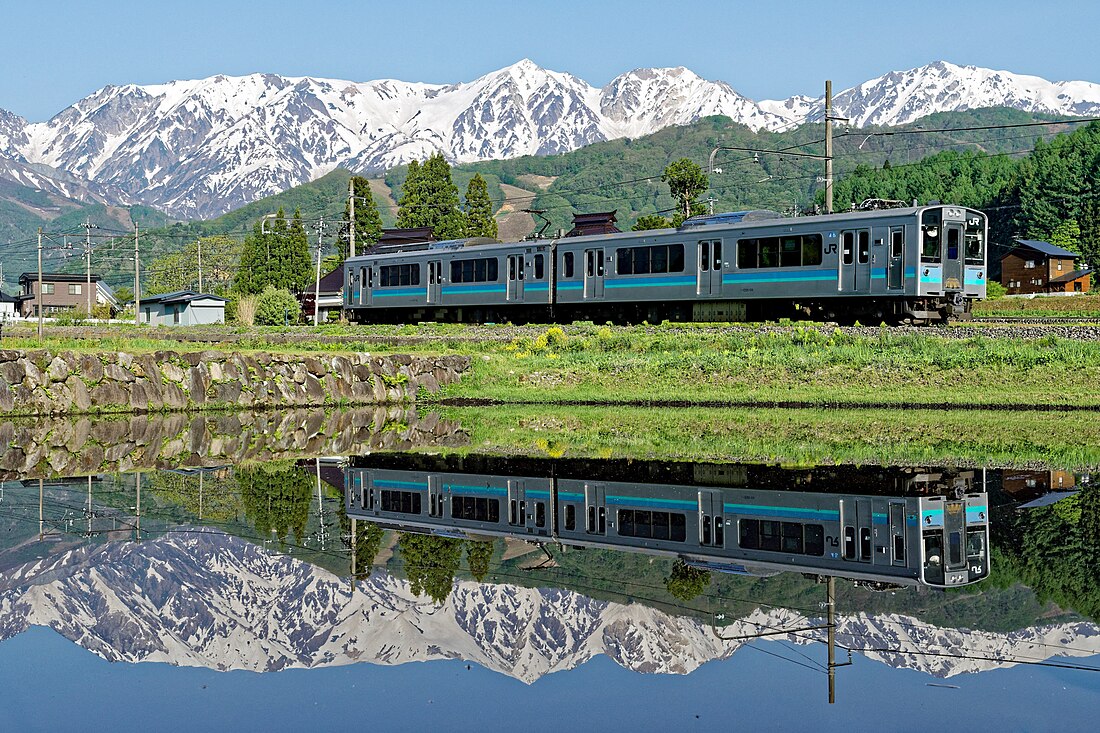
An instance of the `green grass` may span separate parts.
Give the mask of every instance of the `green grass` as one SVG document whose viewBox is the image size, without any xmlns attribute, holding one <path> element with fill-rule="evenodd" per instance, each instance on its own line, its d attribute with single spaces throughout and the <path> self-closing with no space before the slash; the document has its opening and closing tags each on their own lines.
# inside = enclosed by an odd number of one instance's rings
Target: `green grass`
<svg viewBox="0 0 1100 733">
<path fill-rule="evenodd" d="M 1070 297 L 1061 296 L 1026 298 L 1000 298 L 976 303 L 972 309 L 976 318 L 990 317 L 1058 317 L 1100 318 L 1100 296 L 1092 293 Z"/>
<path fill-rule="evenodd" d="M 1082 470 L 1100 469 L 1100 412 L 1055 413 L 1006 410 L 894 410 L 776 409 L 584 407 L 499 406 L 446 408 L 444 416 L 459 423 L 471 439 L 462 451 L 575 458 L 617 458 L 715 462 L 738 461 L 809 465 L 844 463 L 854 464 L 963 465 L 987 467 L 1043 467 Z"/>
</svg>

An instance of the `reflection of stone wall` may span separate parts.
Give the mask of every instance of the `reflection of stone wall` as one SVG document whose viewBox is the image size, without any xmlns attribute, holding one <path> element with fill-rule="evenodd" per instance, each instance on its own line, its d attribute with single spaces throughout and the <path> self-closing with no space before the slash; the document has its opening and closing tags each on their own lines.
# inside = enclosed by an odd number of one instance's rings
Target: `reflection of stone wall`
<svg viewBox="0 0 1100 733">
<path fill-rule="evenodd" d="M 412 408 L 380 408 L 335 410 L 299 408 L 284 411 L 202 414 L 170 414 L 27 419 L 0 422 L 0 445 L 6 447 L 0 457 L 0 480 L 73 476 L 126 471 L 242 464 L 246 462 L 322 456 L 350 456 L 378 450 L 397 450 L 420 446 L 452 446 L 465 444 L 467 437 L 454 422 L 442 420 L 434 412 L 420 417 Z"/>
<path fill-rule="evenodd" d="M 121 352 L 90 353 L 0 350 L 0 414 L 36 415 L 99 412 L 129 412 L 266 407 L 316 406 L 330 404 L 391 404 L 414 400 L 420 387 L 434 394 L 441 386 L 455 382 L 469 368 L 470 358 L 457 356 L 425 357 L 404 355 L 374 356 L 367 354 L 247 354 L 210 351 L 180 353 L 167 351 L 137 355 Z"/>
</svg>

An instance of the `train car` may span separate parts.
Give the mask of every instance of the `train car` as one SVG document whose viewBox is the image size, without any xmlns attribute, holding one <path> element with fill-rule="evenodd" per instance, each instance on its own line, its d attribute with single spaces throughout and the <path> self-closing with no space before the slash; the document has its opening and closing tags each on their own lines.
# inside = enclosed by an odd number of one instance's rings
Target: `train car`
<svg viewBox="0 0 1100 733">
<path fill-rule="evenodd" d="M 946 490 L 933 494 L 917 475 L 910 486 L 921 484 L 919 493 L 900 493 L 894 485 L 881 494 L 852 494 L 740 487 L 592 480 L 579 476 L 508 475 L 424 469 L 405 470 L 391 465 L 355 465 L 346 471 L 346 508 L 349 516 L 393 528 L 452 536 L 485 535 L 578 547 L 594 547 L 675 556 L 700 566 L 761 574 L 789 571 L 844 577 L 864 582 L 952 587 L 977 582 L 989 575 L 989 529 L 987 496 L 975 483 L 973 472 L 954 473 L 946 483 L 937 473 L 937 483 Z"/>
<path fill-rule="evenodd" d="M 692 218 L 676 229 L 592 235 L 507 244 L 465 240 L 383 249 L 346 261 L 345 309 L 355 320 L 536 320 L 711 321 L 807 316 L 819 319 L 927 323 L 968 316 L 972 302 L 985 297 L 987 271 L 987 219 L 981 212 L 959 206 L 939 204 L 786 219 L 768 211 L 739 212 Z"/>
</svg>

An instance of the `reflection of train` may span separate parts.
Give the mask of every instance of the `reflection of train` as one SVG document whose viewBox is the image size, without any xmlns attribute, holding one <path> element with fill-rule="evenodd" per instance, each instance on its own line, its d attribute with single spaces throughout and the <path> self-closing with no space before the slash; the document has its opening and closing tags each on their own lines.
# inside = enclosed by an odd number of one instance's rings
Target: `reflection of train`
<svg viewBox="0 0 1100 733">
<path fill-rule="evenodd" d="M 881 321 L 929 322 L 967 313 L 973 300 L 986 297 L 986 217 L 980 212 L 959 206 L 936 205 L 783 219 L 771 212 L 742 212 L 692 218 L 676 229 L 584 235 L 514 243 L 475 239 L 387 246 L 345 261 L 344 309 L 357 321 L 591 320 L 742 320 L 798 314 L 830 319 L 863 317 Z"/>
<path fill-rule="evenodd" d="M 789 570 L 878 582 L 957 586 L 979 581 L 989 574 L 989 519 L 986 493 L 975 488 L 974 472 L 909 473 L 903 481 L 887 481 L 882 493 L 826 493 L 770 488 L 782 484 L 782 472 L 774 468 L 760 485 L 751 479 L 755 472 L 743 466 L 699 467 L 688 481 L 658 483 L 583 477 L 583 471 L 565 470 L 557 462 L 529 463 L 516 473 L 490 472 L 492 461 L 379 455 L 353 459 L 344 481 L 348 516 L 395 528 L 449 535 L 490 535 L 584 547 L 599 547 L 673 555 L 706 567 L 755 574 Z M 792 471 L 787 485 L 809 488 L 808 471 Z M 708 485 L 708 475 L 721 479 Z"/>
</svg>

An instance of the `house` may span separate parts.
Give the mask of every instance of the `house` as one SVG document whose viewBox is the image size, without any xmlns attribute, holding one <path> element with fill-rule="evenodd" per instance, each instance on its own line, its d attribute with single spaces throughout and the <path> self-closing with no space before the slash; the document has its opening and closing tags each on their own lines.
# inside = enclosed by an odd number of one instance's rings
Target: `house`
<svg viewBox="0 0 1100 733">
<path fill-rule="evenodd" d="M 321 278 L 319 285 L 319 301 L 320 305 L 319 322 L 323 323 L 327 321 L 331 312 L 339 314 L 343 307 L 344 267 L 340 266 Z M 314 315 L 314 298 L 318 290 L 318 283 L 312 282 L 298 295 L 302 308 L 303 317 L 311 323 Z"/>
<path fill-rule="evenodd" d="M 227 299 L 217 296 L 186 290 L 143 297 L 140 303 L 140 322 L 156 326 L 167 325 L 179 325 L 183 326 L 225 323 L 225 306 Z"/>
<path fill-rule="evenodd" d="M 14 319 L 16 316 L 16 311 L 18 300 L 15 296 L 8 295 L 0 291 L 0 322 Z"/>
<path fill-rule="evenodd" d="M 112 317 L 119 309 L 119 303 L 112 289 L 95 274 L 40 273 L 22 273 L 19 278 L 20 293 L 17 297 L 17 309 L 23 318 L 38 317 L 38 285 L 40 276 L 42 283 L 42 303 L 44 316 L 52 316 L 77 310 L 89 312 L 89 304 L 93 309 L 98 305 L 106 305 L 110 307 Z M 91 290 L 89 294 L 89 282 Z"/>
<path fill-rule="evenodd" d="M 573 228 L 565 235 L 566 237 L 585 236 L 595 234 L 608 234 L 620 232 L 616 225 L 617 220 L 616 211 L 581 214 L 574 214 Z"/>
<path fill-rule="evenodd" d="M 1080 293 L 1088 292 L 1093 271 L 1080 264 L 1081 255 L 1043 241 L 1016 239 L 1016 246 L 1001 258 L 1001 282 L 1009 295 L 1025 294 Z"/>
</svg>

